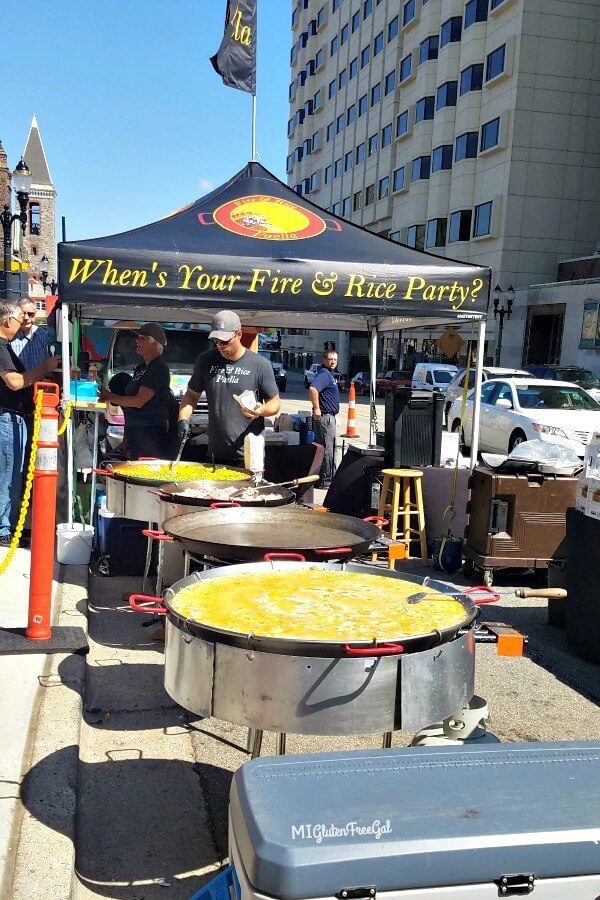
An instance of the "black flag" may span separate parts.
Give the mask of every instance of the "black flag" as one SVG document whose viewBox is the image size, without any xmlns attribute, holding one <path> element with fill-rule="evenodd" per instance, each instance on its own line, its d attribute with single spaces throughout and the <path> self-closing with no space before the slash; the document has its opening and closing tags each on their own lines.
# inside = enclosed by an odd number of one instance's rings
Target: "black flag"
<svg viewBox="0 0 600 900">
<path fill-rule="evenodd" d="M 215 70 L 222 78 L 225 85 L 256 95 L 256 48 L 257 0 L 228 0 L 226 14 L 224 35 L 217 54 L 210 59 Z"/>
</svg>

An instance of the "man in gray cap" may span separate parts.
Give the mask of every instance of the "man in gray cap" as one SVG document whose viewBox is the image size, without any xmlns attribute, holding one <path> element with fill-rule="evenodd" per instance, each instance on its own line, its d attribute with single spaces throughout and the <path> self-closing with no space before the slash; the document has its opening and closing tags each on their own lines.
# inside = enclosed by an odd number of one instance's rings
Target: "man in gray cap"
<svg viewBox="0 0 600 900">
<path fill-rule="evenodd" d="M 242 328 L 240 318 L 235 312 L 224 310 L 214 316 L 209 337 L 214 343 L 214 348 L 201 354 L 198 358 L 186 392 L 180 403 L 178 433 L 180 441 L 190 433 L 189 419 L 203 390 L 206 392 L 209 409 L 209 455 L 218 462 L 239 463 L 243 456 L 243 442 L 247 433 L 259 434 L 264 428 L 264 416 L 275 416 L 280 410 L 280 399 L 272 367 L 269 361 L 244 347 L 242 343 Z M 257 404 L 251 409 L 241 407 L 233 394 L 240 395 L 245 391 L 253 391 Z"/>
</svg>

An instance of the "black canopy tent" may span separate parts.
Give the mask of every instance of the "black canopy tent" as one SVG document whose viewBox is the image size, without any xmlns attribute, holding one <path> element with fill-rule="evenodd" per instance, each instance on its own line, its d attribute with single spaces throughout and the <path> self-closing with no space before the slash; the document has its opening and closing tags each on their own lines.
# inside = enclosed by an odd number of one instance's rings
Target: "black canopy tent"
<svg viewBox="0 0 600 900">
<path fill-rule="evenodd" d="M 63 333 L 68 333 L 68 308 L 91 318 L 176 322 L 208 322 L 219 308 L 236 309 L 245 325 L 369 331 L 374 346 L 378 332 L 420 325 L 457 324 L 470 320 L 479 322 L 477 384 L 481 381 L 486 312 L 489 299 L 490 270 L 415 250 L 371 232 L 326 211 L 299 195 L 259 164 L 252 161 L 227 182 L 204 197 L 156 222 L 112 236 L 58 244 L 60 296 Z M 473 450 L 477 450 L 479 390 L 475 396 Z M 64 372 L 70 370 L 68 342 L 63 342 Z M 372 386 L 375 382 L 375 353 L 372 353 Z M 69 398 L 69 382 L 65 376 L 65 396 Z"/>
</svg>

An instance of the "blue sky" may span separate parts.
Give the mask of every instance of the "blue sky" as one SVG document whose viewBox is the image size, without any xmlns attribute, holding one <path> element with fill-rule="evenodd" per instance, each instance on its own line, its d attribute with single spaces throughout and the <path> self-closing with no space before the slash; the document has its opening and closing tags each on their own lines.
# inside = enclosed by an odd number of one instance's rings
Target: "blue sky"
<svg viewBox="0 0 600 900">
<path fill-rule="evenodd" d="M 0 95 L 0 136 L 12 169 L 22 154 L 32 115 L 36 113 L 55 187 L 58 191 L 57 226 L 60 240 L 60 216 L 66 215 L 68 240 L 114 233 L 153 221 L 210 190 L 240 169 L 251 156 L 251 96 L 224 86 L 208 60 L 218 48 L 223 32 L 226 0 L 53 0 L 28 0 L 25 11 L 13 0 L 12 36 L 7 42 L 2 65 L 9 59 L 12 69 Z M 257 146 L 260 162 L 285 181 L 291 0 L 259 0 L 257 93 L 258 97 Z M 17 22 L 32 23 L 28 41 L 18 37 Z"/>
</svg>

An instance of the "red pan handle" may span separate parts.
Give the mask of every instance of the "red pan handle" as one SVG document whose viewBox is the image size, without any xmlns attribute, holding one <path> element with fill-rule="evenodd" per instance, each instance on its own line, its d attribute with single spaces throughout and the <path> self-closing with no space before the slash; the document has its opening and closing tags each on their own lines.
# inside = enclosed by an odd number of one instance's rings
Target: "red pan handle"
<svg viewBox="0 0 600 900">
<path fill-rule="evenodd" d="M 316 549 L 313 551 L 315 555 L 328 556 L 335 557 L 343 555 L 351 554 L 353 551 L 353 549 L 349 547 L 338 547 L 340 548 L 322 549 Z"/>
<path fill-rule="evenodd" d="M 112 477 L 114 475 L 114 471 L 108 470 L 101 468 L 93 468 L 92 471 L 96 474 L 102 476 Z"/>
<path fill-rule="evenodd" d="M 383 643 L 369 648 L 359 648 L 346 644 L 342 645 L 343 652 L 346 656 L 353 657 L 366 657 L 400 655 L 404 649 L 402 645 L 390 643 Z"/>
<path fill-rule="evenodd" d="M 172 542 L 174 538 L 161 531 L 154 530 L 148 529 L 143 529 L 142 532 L 143 535 L 153 540 L 162 541 Z"/>
<path fill-rule="evenodd" d="M 473 597 L 473 601 L 477 606 L 481 605 L 488 604 L 500 601 L 501 595 L 490 588 L 486 586 L 476 586 L 465 590 L 463 593 L 471 595 L 478 592 L 481 592 L 487 595 L 485 598 L 476 599 Z"/>
<path fill-rule="evenodd" d="M 165 615 L 167 610 L 163 603 L 162 599 L 157 597 L 141 594 L 132 594 L 129 598 L 129 604 L 132 609 L 138 612 L 157 615 Z"/>
<path fill-rule="evenodd" d="M 293 552 L 269 552 L 264 555 L 264 560 L 269 562 L 275 560 L 279 559 L 294 560 L 304 562 L 306 562 L 306 558 L 302 554 Z"/>
<path fill-rule="evenodd" d="M 389 521 L 388 519 L 376 515 L 372 516 L 364 517 L 363 521 L 376 524 L 382 527 L 389 525 Z"/>
<path fill-rule="evenodd" d="M 157 461 L 161 458 L 150 456 L 141 456 L 137 458 L 137 461 Z"/>
<path fill-rule="evenodd" d="M 214 502 L 210 504 L 210 509 L 229 508 L 238 508 L 242 505 L 234 501 L 228 502 L 222 501 L 224 502 Z"/>
<path fill-rule="evenodd" d="M 149 493 L 160 498 L 161 499 L 167 499 L 169 495 L 168 495 L 161 491 L 154 489 L 150 488 L 149 487 L 148 492 Z"/>
</svg>

